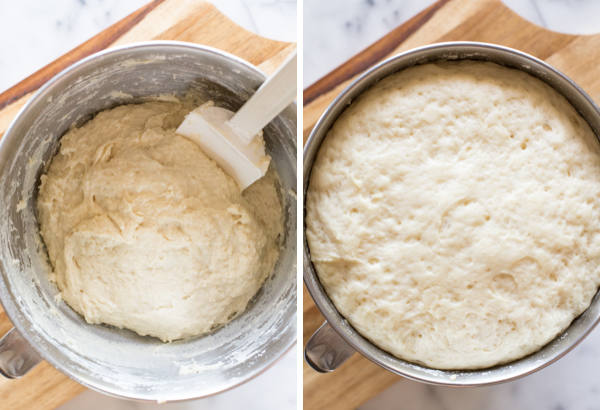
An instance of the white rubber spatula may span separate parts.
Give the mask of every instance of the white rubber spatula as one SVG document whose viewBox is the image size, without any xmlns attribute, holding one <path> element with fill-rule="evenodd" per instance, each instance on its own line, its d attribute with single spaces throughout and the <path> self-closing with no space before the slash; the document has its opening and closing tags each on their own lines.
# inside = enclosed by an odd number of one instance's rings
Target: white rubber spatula
<svg viewBox="0 0 600 410">
<path fill-rule="evenodd" d="M 235 180 L 241 191 L 266 174 L 271 157 L 265 156 L 265 145 L 262 136 L 262 129 L 295 99 L 297 87 L 297 77 L 296 50 L 291 54 L 272 76 L 267 79 L 237 113 L 215 106 L 211 100 L 190 113 L 175 132 L 193 141 L 231 177 Z"/>
</svg>

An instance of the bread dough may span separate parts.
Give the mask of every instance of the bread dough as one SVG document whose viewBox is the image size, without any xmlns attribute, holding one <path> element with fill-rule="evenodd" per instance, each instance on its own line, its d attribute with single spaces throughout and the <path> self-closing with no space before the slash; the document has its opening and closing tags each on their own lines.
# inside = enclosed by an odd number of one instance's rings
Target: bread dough
<svg viewBox="0 0 600 410">
<path fill-rule="evenodd" d="M 600 152 L 597 137 L 569 103 L 546 84 L 525 73 L 490 63 L 464 61 L 417 66 L 385 78 L 359 97 L 335 122 L 319 149 L 309 181 L 306 204 L 306 234 L 313 262 L 322 284 L 340 313 L 366 338 L 399 358 L 437 369 L 478 369 L 509 362 L 536 351 L 569 326 L 570 322 L 587 308 L 600 285 Z"/>
<path fill-rule="evenodd" d="M 103 112 L 81 127 L 70 130 L 61 140 L 60 152 L 54 157 L 46 175 L 42 176 L 37 206 L 41 231 L 54 271 L 53 277 L 62 293 L 63 299 L 90 323 L 105 323 L 169 341 L 205 333 L 242 312 L 277 262 L 283 226 L 282 208 L 277 190 L 278 180 L 273 170 L 242 193 L 234 182 L 192 142 L 174 133 L 189 111 L 178 102 L 152 102 L 139 105 L 127 105 Z"/>
</svg>

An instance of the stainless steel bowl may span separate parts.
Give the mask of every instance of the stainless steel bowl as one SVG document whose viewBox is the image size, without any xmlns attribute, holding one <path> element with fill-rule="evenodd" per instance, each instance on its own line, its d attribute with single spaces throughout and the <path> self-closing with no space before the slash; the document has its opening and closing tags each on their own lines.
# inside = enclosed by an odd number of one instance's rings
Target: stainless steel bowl
<svg viewBox="0 0 600 410">
<path fill-rule="evenodd" d="M 134 44 L 104 51 L 81 61 L 62 72 L 42 87 L 20 112 L 0 142 L 0 301 L 15 327 L 0 343 L 0 371 L 11 377 L 20 376 L 42 358 L 69 377 L 90 388 L 115 396 L 146 401 L 171 401 L 197 398 L 227 390 L 248 380 L 265 370 L 294 345 L 296 338 L 296 200 L 286 192 L 296 189 L 296 105 L 292 104 L 265 128 L 266 146 L 281 179 L 286 232 L 277 266 L 241 316 L 210 334 L 166 344 L 155 338 L 139 336 L 133 332 L 102 325 L 90 325 L 63 302 L 57 303 L 53 298 L 59 291 L 48 279 L 50 268 L 39 234 L 35 213 L 37 188 L 44 166 L 56 151 L 59 139 L 72 124 L 82 124 L 99 111 L 124 103 L 134 103 L 162 94 L 182 96 L 189 92 L 233 110 L 239 109 L 265 79 L 265 75 L 254 66 L 236 57 L 218 50 L 189 43 L 160 41 Z"/>
<path fill-rule="evenodd" d="M 359 334 L 336 309 L 321 285 L 310 258 L 310 252 L 304 233 L 304 281 L 313 299 L 327 321 L 312 337 L 305 348 L 305 359 L 317 371 L 326 372 L 335 370 L 357 351 L 373 362 L 390 371 L 411 379 L 437 385 L 454 386 L 484 386 L 513 380 L 541 369 L 565 355 L 587 336 L 600 320 L 600 301 L 597 293 L 590 306 L 583 314 L 573 321 L 570 327 L 536 353 L 510 363 L 483 370 L 463 371 L 444 371 L 431 369 L 402 360 L 380 349 Z M 589 124 L 596 135 L 600 136 L 600 110 L 590 97 L 570 79 L 556 69 L 536 58 L 516 50 L 492 44 L 469 42 L 450 42 L 431 45 L 411 50 L 391 58 L 377 65 L 362 75 L 346 88 L 331 104 L 315 126 L 304 148 L 304 171 L 303 178 L 305 199 L 312 165 L 317 152 L 327 132 L 344 109 L 362 93 L 382 78 L 411 66 L 443 60 L 471 60 L 490 61 L 525 72 L 547 83 L 566 98 Z"/>
</svg>

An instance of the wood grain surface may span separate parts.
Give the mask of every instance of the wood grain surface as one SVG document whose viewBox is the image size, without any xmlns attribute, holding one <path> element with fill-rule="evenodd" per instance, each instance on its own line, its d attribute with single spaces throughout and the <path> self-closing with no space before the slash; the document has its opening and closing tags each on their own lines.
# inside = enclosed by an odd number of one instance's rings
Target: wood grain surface
<svg viewBox="0 0 600 410">
<path fill-rule="evenodd" d="M 304 91 L 305 100 L 303 122 L 304 144 L 320 116 L 337 95 L 355 78 L 367 68 L 384 59 L 413 48 L 429 44 L 448 41 L 478 41 L 498 44 L 518 49 L 544 60 L 564 73 L 581 86 L 596 102 L 600 102 L 600 35 L 578 36 L 555 33 L 532 24 L 521 18 L 497 0 L 441 0 L 358 55 Z M 304 408 L 312 410 L 326 409 L 331 410 L 354 409 L 402 379 L 397 376 L 375 365 L 356 353 L 352 359 L 334 372 L 327 374 L 316 373 L 304 362 Z M 323 323 L 324 319 L 304 287 L 304 345 L 316 329 Z"/>
<path fill-rule="evenodd" d="M 55 61 L 0 95 L 0 137 L 4 134 L 13 118 L 38 88 L 65 68 L 94 53 L 107 48 L 134 42 L 153 40 L 174 40 L 191 42 L 210 46 L 226 51 L 244 59 L 257 66 L 267 73 L 272 73 L 275 69 L 295 47 L 295 44 L 275 41 L 258 36 L 238 26 L 221 13 L 207 0 L 155 0 Z M 0 410 L 39 410 L 54 409 L 82 392 L 86 389 L 57 371 L 44 361 L 22 379 L 10 380 L 0 377 Z M 0 306 L 0 338 L 13 326 Z"/>
</svg>

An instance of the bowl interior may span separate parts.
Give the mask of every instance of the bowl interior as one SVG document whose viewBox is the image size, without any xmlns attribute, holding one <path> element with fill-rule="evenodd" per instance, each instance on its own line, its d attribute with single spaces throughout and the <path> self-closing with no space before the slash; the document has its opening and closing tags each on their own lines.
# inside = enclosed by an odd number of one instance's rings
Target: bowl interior
<svg viewBox="0 0 600 410">
<path fill-rule="evenodd" d="M 437 43 L 400 54 L 381 63 L 362 75 L 342 92 L 327 109 L 314 128 L 304 148 L 303 186 L 305 199 L 312 165 L 321 143 L 334 122 L 350 103 L 377 81 L 391 74 L 411 66 L 443 60 L 461 60 L 466 59 L 492 62 L 523 71 L 549 84 L 568 100 L 588 123 L 596 135 L 600 137 L 600 110 L 590 97 L 570 79 L 542 61 L 516 50 L 491 44 L 469 42 Z M 372 361 L 393 372 L 415 380 L 433 384 L 452 386 L 481 386 L 504 382 L 524 376 L 545 367 L 569 352 L 594 328 L 600 319 L 600 298 L 597 293 L 589 308 L 571 323 L 570 327 L 537 352 L 513 362 L 487 369 L 466 371 L 444 371 L 432 369 L 402 360 L 377 347 L 357 332 L 337 310 L 322 287 L 310 258 L 310 251 L 304 234 L 304 251 L 303 258 L 305 283 L 317 306 L 334 329 L 352 346 Z"/>
<path fill-rule="evenodd" d="M 296 189 L 296 107 L 292 104 L 264 130 L 267 150 L 281 179 L 281 198 L 284 203 L 285 231 L 280 257 L 274 272 L 252 300 L 244 313 L 225 326 L 209 334 L 166 344 L 155 338 L 140 336 L 133 332 L 103 325 L 90 325 L 66 304 L 53 300 L 59 289 L 47 279 L 50 268 L 36 220 L 35 205 L 40 175 L 59 145 L 58 140 L 72 124 L 80 125 L 99 111 L 125 103 L 140 103 L 151 97 L 184 96 L 190 92 L 201 100 L 212 99 L 220 105 L 233 110 L 238 109 L 264 80 L 264 75 L 248 63 L 219 51 L 186 43 L 153 42 L 112 49 L 82 61 L 51 80 L 28 104 L 4 136 L 0 145 L 0 223 L 3 234 L 0 238 L 0 296 L 5 309 L 15 326 L 46 360 L 72 378 L 89 387 L 113 395 L 141 400 L 166 401 L 195 398 L 217 393 L 242 383 L 267 368 L 294 344 L 296 337 L 296 201 L 292 194 Z M 27 204 L 21 211 L 18 205 L 22 199 Z"/>
</svg>

